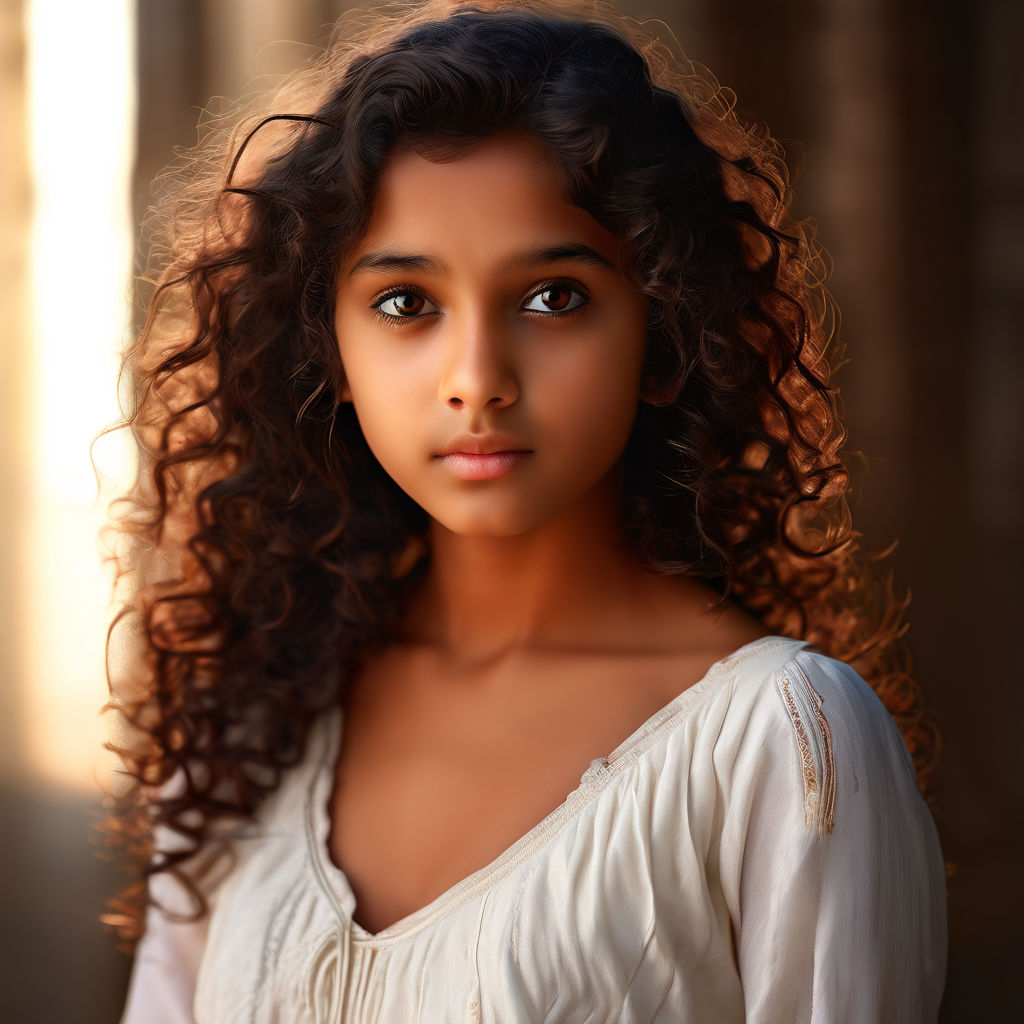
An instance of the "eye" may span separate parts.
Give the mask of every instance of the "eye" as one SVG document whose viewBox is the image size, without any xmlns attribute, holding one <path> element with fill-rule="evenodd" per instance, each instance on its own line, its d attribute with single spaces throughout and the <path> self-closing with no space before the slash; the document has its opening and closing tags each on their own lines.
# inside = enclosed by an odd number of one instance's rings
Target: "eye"
<svg viewBox="0 0 1024 1024">
<path fill-rule="evenodd" d="M 373 301 L 370 306 L 381 318 L 392 321 L 414 319 L 430 313 L 437 312 L 437 308 L 423 294 L 406 287 L 393 289 Z"/>
<path fill-rule="evenodd" d="M 532 312 L 539 312 L 557 315 L 573 312 L 589 304 L 589 298 L 581 292 L 565 283 L 555 282 L 544 285 L 539 291 L 533 294 L 524 308 Z M 538 301 L 542 305 L 535 305 Z"/>
</svg>

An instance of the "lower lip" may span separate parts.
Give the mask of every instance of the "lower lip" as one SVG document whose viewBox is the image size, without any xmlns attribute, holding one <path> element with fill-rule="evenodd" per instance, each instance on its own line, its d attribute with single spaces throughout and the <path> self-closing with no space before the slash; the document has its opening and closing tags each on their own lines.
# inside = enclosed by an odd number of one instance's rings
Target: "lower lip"
<svg viewBox="0 0 1024 1024">
<path fill-rule="evenodd" d="M 524 461 L 530 453 L 529 451 L 509 451 L 489 454 L 452 453 L 439 457 L 445 466 L 456 476 L 464 480 L 491 480 L 500 478 L 510 473 Z"/>
</svg>

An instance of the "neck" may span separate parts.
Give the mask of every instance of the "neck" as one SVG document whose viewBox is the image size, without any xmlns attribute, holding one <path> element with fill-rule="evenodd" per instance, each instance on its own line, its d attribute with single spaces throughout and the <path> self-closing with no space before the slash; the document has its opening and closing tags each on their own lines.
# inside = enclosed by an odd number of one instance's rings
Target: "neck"
<svg viewBox="0 0 1024 1024">
<path fill-rule="evenodd" d="M 484 665 L 524 648 L 591 648 L 617 638 L 608 636 L 621 616 L 624 600 L 653 580 L 637 558 L 618 538 L 621 521 L 621 482 L 610 475 L 575 504 L 533 531 L 510 537 L 459 536 L 435 521 L 431 528 L 432 560 L 427 577 L 411 605 L 407 623 L 409 639 L 434 645 L 453 660 L 466 665 Z"/>
</svg>

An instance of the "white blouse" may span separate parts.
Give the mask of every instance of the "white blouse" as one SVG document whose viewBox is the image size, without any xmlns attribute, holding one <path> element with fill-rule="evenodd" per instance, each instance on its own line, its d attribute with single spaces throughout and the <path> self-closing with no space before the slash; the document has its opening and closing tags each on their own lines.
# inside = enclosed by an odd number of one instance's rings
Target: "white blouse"
<svg viewBox="0 0 1024 1024">
<path fill-rule="evenodd" d="M 146 934 L 139 947 L 122 1024 L 313 1024 L 437 1024 L 761 1022 L 935 1022 L 944 981 L 946 951 L 945 874 L 935 826 L 915 783 L 910 756 L 889 714 L 856 671 L 799 641 L 775 636 L 748 643 L 661 709 L 608 756 L 593 760 L 564 802 L 501 855 L 418 911 L 372 935 L 353 921 L 355 896 L 328 854 L 329 802 L 342 723 L 340 707 L 317 720 L 305 758 L 260 807 L 258 822 L 232 831 L 233 865 L 203 883 L 213 911 L 200 923 L 174 923 L 150 907 Z M 183 910 L 181 886 L 164 872 L 151 880 L 156 897 Z"/>
</svg>

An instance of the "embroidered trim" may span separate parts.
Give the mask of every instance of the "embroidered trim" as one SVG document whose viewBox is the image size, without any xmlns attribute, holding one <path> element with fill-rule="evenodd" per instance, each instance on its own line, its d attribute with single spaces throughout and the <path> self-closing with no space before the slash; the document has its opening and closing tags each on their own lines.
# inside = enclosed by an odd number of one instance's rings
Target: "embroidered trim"
<svg viewBox="0 0 1024 1024">
<path fill-rule="evenodd" d="M 822 698 L 801 668 L 793 663 L 792 678 L 781 672 L 777 676 L 778 687 L 795 732 L 800 759 L 804 793 L 805 826 L 816 827 L 820 840 L 825 838 L 833 832 L 836 785 L 835 768 L 831 731 L 822 709 Z"/>
<path fill-rule="evenodd" d="M 810 825 L 814 819 L 815 807 L 818 795 L 817 778 L 810 749 L 810 743 L 803 723 L 791 693 L 788 678 L 780 675 L 779 684 L 796 736 L 800 756 L 804 790 L 805 818 L 805 825 Z"/>
</svg>

